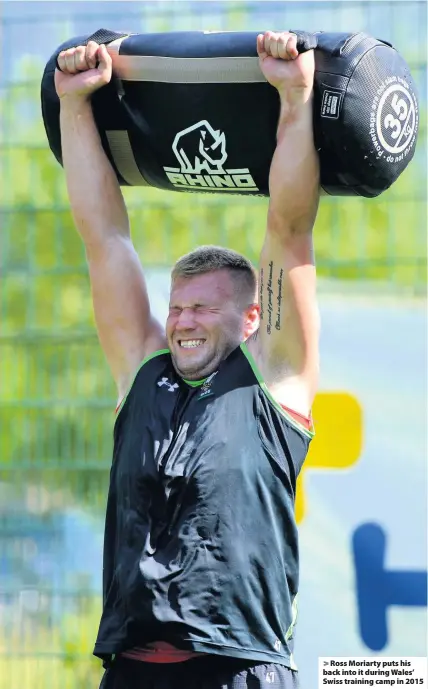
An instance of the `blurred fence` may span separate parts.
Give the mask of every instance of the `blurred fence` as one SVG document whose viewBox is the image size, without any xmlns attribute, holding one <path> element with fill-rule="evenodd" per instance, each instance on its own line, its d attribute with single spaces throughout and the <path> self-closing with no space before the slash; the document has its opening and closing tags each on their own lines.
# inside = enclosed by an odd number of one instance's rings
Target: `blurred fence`
<svg viewBox="0 0 428 689">
<path fill-rule="evenodd" d="M 84 253 L 72 225 L 62 172 L 48 148 L 40 116 L 39 96 L 41 71 L 57 44 L 75 35 L 88 34 L 101 27 L 134 32 L 208 29 L 239 30 L 277 28 L 341 31 L 363 30 L 393 43 L 409 63 L 419 90 L 421 110 L 419 145 L 413 162 L 393 188 L 376 200 L 323 198 L 316 230 L 318 272 L 334 290 L 369 288 L 373 293 L 420 294 L 426 290 L 426 2 L 267 2 L 183 2 L 3 3 L 0 18 L 1 81 L 0 86 L 0 262 L 2 279 L 0 298 L 0 689 L 58 689 L 97 686 L 99 666 L 90 660 L 100 607 L 102 527 L 112 443 L 111 437 L 115 392 L 95 337 Z M 256 263 L 264 231 L 266 200 L 174 194 L 152 190 L 125 190 L 135 243 L 145 265 L 151 269 L 169 266 L 180 255 L 200 243 L 219 243 L 241 251 Z"/>
</svg>

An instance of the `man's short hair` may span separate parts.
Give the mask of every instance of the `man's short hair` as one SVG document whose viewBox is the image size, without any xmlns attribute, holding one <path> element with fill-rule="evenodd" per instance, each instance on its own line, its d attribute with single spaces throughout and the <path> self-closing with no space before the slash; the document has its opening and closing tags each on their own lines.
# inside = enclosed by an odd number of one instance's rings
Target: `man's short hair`
<svg viewBox="0 0 428 689">
<path fill-rule="evenodd" d="M 256 271 L 249 260 L 242 255 L 230 249 L 212 245 L 201 246 L 178 259 L 172 270 L 171 276 L 172 282 L 179 277 L 187 278 L 225 269 L 229 271 L 235 283 L 239 300 L 244 309 L 256 301 L 257 279 Z"/>
</svg>

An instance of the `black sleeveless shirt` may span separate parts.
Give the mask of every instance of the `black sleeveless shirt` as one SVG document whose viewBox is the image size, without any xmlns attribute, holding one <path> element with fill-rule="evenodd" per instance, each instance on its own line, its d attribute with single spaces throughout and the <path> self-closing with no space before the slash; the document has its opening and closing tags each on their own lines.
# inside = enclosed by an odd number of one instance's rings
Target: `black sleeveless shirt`
<svg viewBox="0 0 428 689">
<path fill-rule="evenodd" d="M 105 528 L 103 584 L 103 611 L 94 653 L 104 659 L 131 648 L 155 641 L 165 641 L 180 649 L 282 664 L 293 667 L 292 640 L 297 608 L 298 574 L 298 537 L 294 514 L 296 479 L 306 456 L 312 434 L 284 411 L 270 395 L 245 344 L 240 345 L 206 381 L 187 382 L 176 375 L 168 349 L 157 352 L 143 362 L 119 411 L 114 430 L 114 447 Z"/>
</svg>

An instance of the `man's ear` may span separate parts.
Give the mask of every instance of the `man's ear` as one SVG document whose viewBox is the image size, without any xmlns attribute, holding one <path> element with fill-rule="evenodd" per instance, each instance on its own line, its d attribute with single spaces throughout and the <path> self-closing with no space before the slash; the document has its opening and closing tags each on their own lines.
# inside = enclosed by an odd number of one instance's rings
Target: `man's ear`
<svg viewBox="0 0 428 689">
<path fill-rule="evenodd" d="M 247 339 L 257 331 L 259 327 L 260 321 L 260 309 L 258 304 L 254 303 L 247 308 L 245 313 L 244 332 L 244 336 L 245 340 Z"/>
</svg>

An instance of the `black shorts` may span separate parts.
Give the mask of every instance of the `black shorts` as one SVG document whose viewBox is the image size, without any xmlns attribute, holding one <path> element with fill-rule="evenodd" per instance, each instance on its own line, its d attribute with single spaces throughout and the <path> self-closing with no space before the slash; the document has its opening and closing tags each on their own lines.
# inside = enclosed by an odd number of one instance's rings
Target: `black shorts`
<svg viewBox="0 0 428 689">
<path fill-rule="evenodd" d="M 149 663 L 141 661 L 122 658 L 117 658 L 106 671 L 101 682 L 100 689 L 299 689 L 298 673 L 284 666 L 276 664 L 265 664 L 250 661 L 219 656 L 207 656 L 182 662 L 162 664 L 158 663 Z"/>
</svg>

